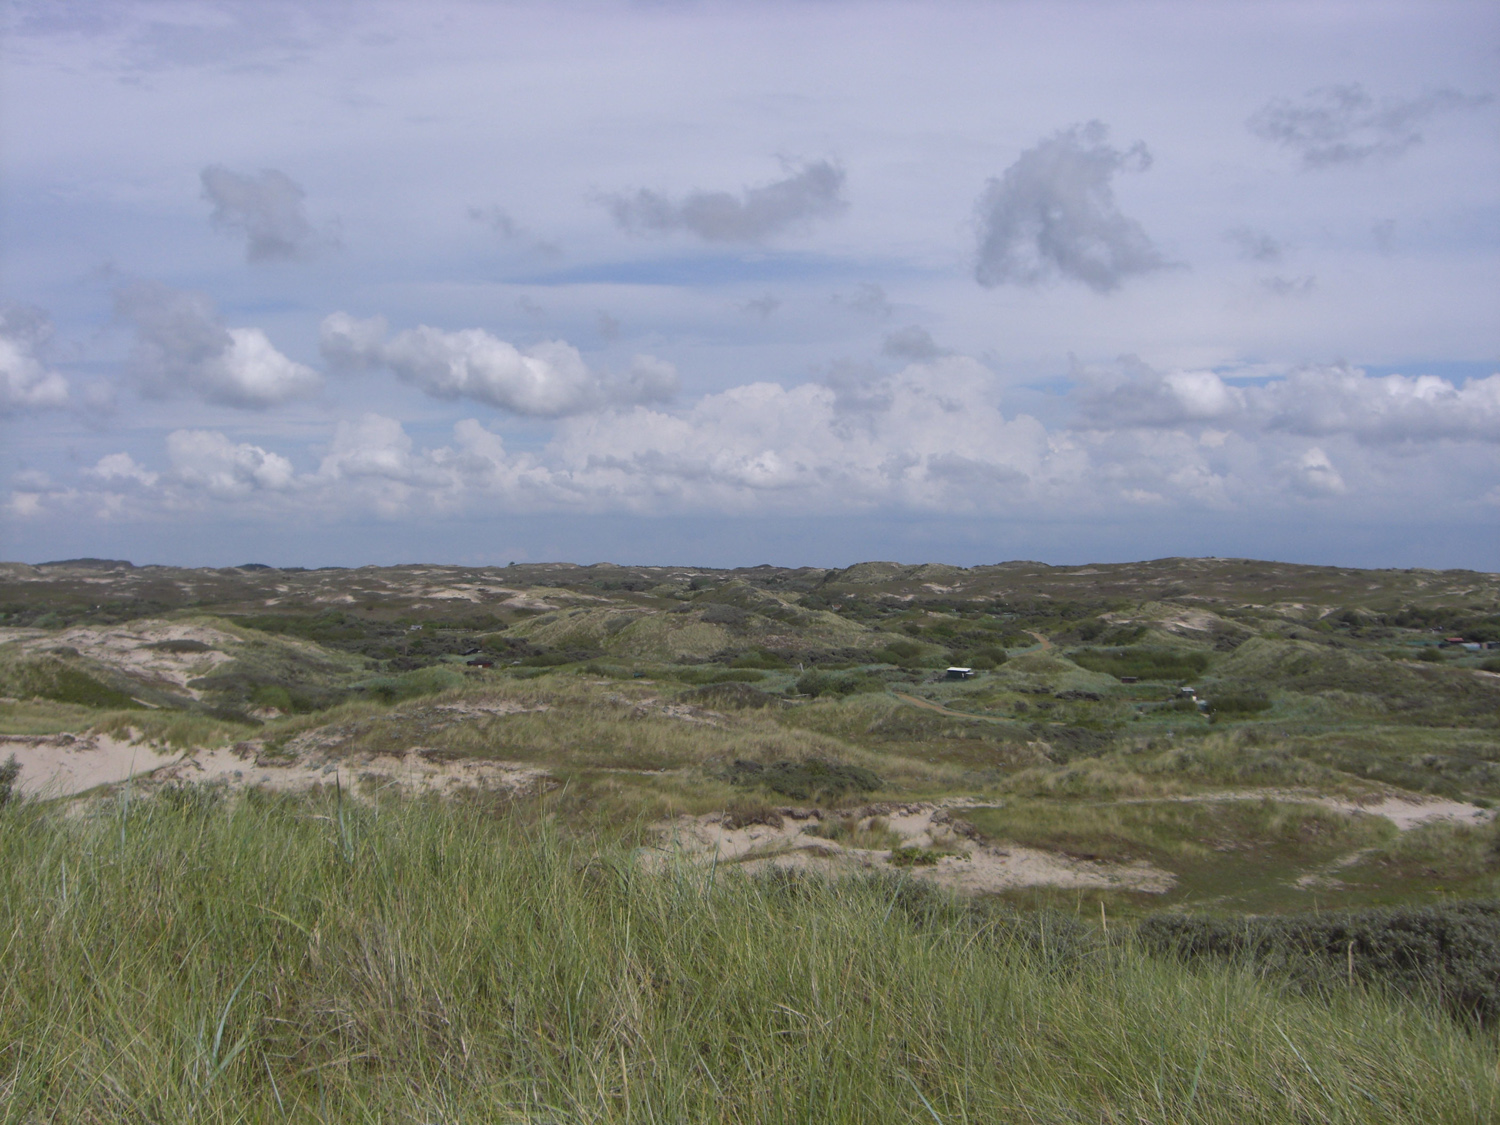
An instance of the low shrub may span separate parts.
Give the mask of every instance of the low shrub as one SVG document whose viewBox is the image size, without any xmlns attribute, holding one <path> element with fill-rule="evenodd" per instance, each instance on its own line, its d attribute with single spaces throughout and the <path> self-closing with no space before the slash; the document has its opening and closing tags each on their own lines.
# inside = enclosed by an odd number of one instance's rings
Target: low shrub
<svg viewBox="0 0 1500 1125">
<path fill-rule="evenodd" d="M 772 653 L 758 650 L 752 652 L 742 653 L 734 657 L 731 663 L 731 668 L 742 669 L 783 670 L 787 668 L 788 664 L 786 660 Z"/>
<path fill-rule="evenodd" d="M 712 684 L 682 692 L 677 698 L 682 701 L 714 708 L 756 709 L 787 706 L 787 700 L 742 683 L 729 682 Z"/>
<path fill-rule="evenodd" d="M 1147 918 L 1137 928 L 1137 938 L 1147 949 L 1189 960 L 1244 961 L 1264 972 L 1286 978 L 1299 988 L 1318 992 L 1356 980 L 1385 985 L 1405 994 L 1434 996 L 1455 1015 L 1490 1026 L 1500 1022 L 1500 901 L 1478 901 L 1426 907 L 1230 919 L 1160 914 Z"/>
<path fill-rule="evenodd" d="M 190 654 L 214 651 L 211 646 L 201 641 L 188 639 L 172 639 L 153 643 L 145 647 L 154 650 L 174 654 Z"/>
<path fill-rule="evenodd" d="M 795 688 L 799 694 L 815 697 L 823 695 L 849 695 L 861 692 L 884 690 L 884 684 L 880 681 L 867 676 L 851 675 L 837 675 L 819 670 L 812 670 L 798 677 L 795 682 Z"/>
<path fill-rule="evenodd" d="M 13 752 L 0 767 L 0 808 L 8 804 L 14 794 L 14 787 L 20 773 L 20 766 Z"/>
<path fill-rule="evenodd" d="M 729 780 L 736 785 L 762 787 L 792 799 L 801 801 L 834 800 L 850 792 L 866 792 L 880 788 L 882 782 L 878 775 L 866 768 L 815 758 L 798 761 L 783 760 L 767 764 L 738 759 L 733 762 L 728 773 Z"/>
<path fill-rule="evenodd" d="M 1082 649 L 1071 654 L 1070 659 L 1076 664 L 1086 669 L 1111 675 L 1117 678 L 1131 676 L 1141 680 L 1176 681 L 1193 678 L 1207 669 L 1209 661 L 1207 655 L 1144 647 L 1129 647 L 1116 650 Z"/>
<path fill-rule="evenodd" d="M 1272 700 L 1265 693 L 1250 691 L 1229 691 L 1213 694 L 1208 701 L 1208 712 L 1213 715 L 1230 715 L 1259 713 L 1271 708 Z"/>
<path fill-rule="evenodd" d="M 762 680 L 765 676 L 761 671 L 750 669 L 726 669 L 714 666 L 696 668 L 684 668 L 676 670 L 671 673 L 674 678 L 687 683 L 703 685 L 707 684 L 752 683 Z"/>
</svg>

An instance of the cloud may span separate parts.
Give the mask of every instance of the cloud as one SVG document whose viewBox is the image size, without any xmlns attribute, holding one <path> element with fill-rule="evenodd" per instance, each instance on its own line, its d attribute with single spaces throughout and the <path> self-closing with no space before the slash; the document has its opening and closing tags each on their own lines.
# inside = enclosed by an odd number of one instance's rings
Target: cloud
<svg viewBox="0 0 1500 1125">
<path fill-rule="evenodd" d="M 928 330 L 918 325 L 909 325 L 886 335 L 882 348 L 883 355 L 915 361 L 925 361 L 935 359 L 947 353 L 936 344 Z"/>
<path fill-rule="evenodd" d="M 1314 447 L 1306 451 L 1284 469 L 1293 488 L 1305 495 L 1316 497 L 1321 496 L 1340 495 L 1348 491 L 1343 479 L 1322 448 Z"/>
<path fill-rule="evenodd" d="M 1311 292 L 1316 286 L 1316 278 L 1312 275 L 1304 275 L 1293 278 L 1275 276 L 1261 280 L 1261 284 L 1269 292 L 1277 296 L 1288 297 L 1303 296 Z"/>
<path fill-rule="evenodd" d="M 130 454 L 123 452 L 102 456 L 93 467 L 84 471 L 89 475 L 107 482 L 132 482 L 147 487 L 154 486 L 159 479 L 159 474 L 148 470 L 138 464 Z"/>
<path fill-rule="evenodd" d="M 894 313 L 894 309 L 883 287 L 878 284 L 867 282 L 858 285 L 853 296 L 848 298 L 838 295 L 833 298 L 834 304 L 845 304 L 854 311 L 881 321 L 890 319 Z"/>
<path fill-rule="evenodd" d="M 1358 83 L 1324 87 L 1308 91 L 1299 102 L 1276 98 L 1257 111 L 1246 123 L 1253 134 L 1297 153 L 1306 169 L 1360 164 L 1372 158 L 1395 158 L 1423 141 L 1420 125 L 1443 112 L 1486 104 L 1489 96 L 1469 96 L 1450 89 L 1435 89 L 1413 99 L 1385 98 L 1378 102 Z"/>
<path fill-rule="evenodd" d="M 0 416 L 32 410 L 67 406 L 69 399 L 69 384 L 64 376 L 47 368 L 37 354 L 51 336 L 51 324 L 45 313 L 35 308 L 14 306 L 0 310 Z"/>
<path fill-rule="evenodd" d="M 1062 130 L 1026 151 L 997 179 L 992 179 L 975 206 L 979 239 L 976 279 L 987 288 L 1007 284 L 1036 285 L 1056 277 L 1082 282 L 1101 294 L 1118 288 L 1125 279 L 1169 266 L 1138 222 L 1122 214 L 1115 201 L 1110 181 L 1120 171 L 1145 171 L 1152 159 L 1141 141 L 1124 152 L 1107 145 L 1108 128 L 1098 121 Z"/>
<path fill-rule="evenodd" d="M 649 189 L 608 197 L 604 201 L 618 225 L 631 233 L 661 235 L 683 230 L 709 242 L 758 243 L 780 234 L 807 227 L 813 220 L 834 217 L 848 208 L 844 195 L 845 173 L 841 167 L 827 159 L 788 169 L 787 178 L 765 185 L 743 189 L 738 196 L 722 191 L 692 191 L 679 202 Z"/>
<path fill-rule="evenodd" d="M 1209 425 L 1254 436 L 1277 432 L 1318 438 L 1342 435 L 1369 447 L 1444 441 L 1500 443 L 1500 373 L 1459 385 L 1437 376 L 1370 376 L 1360 369 L 1343 366 L 1305 368 L 1255 385 L 1233 386 L 1212 371 L 1157 371 L 1129 356 L 1112 372 L 1079 372 L 1075 396 L 1082 424 L 1096 429 L 1161 429 Z"/>
<path fill-rule="evenodd" d="M 204 199 L 213 205 L 212 220 L 215 226 L 246 236 L 246 259 L 251 263 L 306 258 L 318 243 L 315 233 L 304 212 L 305 191 L 282 172 L 269 168 L 254 176 L 236 173 L 220 165 L 213 165 L 203 169 L 200 175 Z"/>
<path fill-rule="evenodd" d="M 762 322 L 768 321 L 772 314 L 779 308 L 782 302 L 769 292 L 760 297 L 749 300 L 740 306 L 741 311 L 758 315 Z"/>
<path fill-rule="evenodd" d="M 170 471 L 153 473 L 128 454 L 111 454 L 81 475 L 96 484 L 72 489 L 35 474 L 15 477 L 9 510 L 31 517 L 157 509 L 167 513 L 236 503 L 266 513 L 312 513 L 331 521 L 373 512 L 391 520 L 451 511 L 487 515 L 532 512 L 833 516 L 873 512 L 1042 519 L 1115 519 L 1131 509 L 1282 515 L 1289 507 L 1327 506 L 1372 519 L 1415 504 L 1461 510 L 1495 486 L 1493 444 L 1500 441 L 1500 375 L 1458 386 L 1430 377 L 1372 377 L 1347 369 L 1318 369 L 1238 387 L 1211 371 L 1157 372 L 1134 360 L 1113 374 L 1080 376 L 1084 426 L 1049 429 L 1036 418 L 1002 410 L 1000 379 L 972 358 L 949 354 L 888 374 L 857 364 L 838 365 L 825 381 L 792 387 L 756 382 L 708 395 L 675 412 L 643 405 L 565 417 L 542 448 L 513 451 L 474 418 L 457 422 L 448 440 L 423 447 L 397 419 L 371 413 L 338 422 L 313 471 L 296 473 L 289 458 L 216 431 L 178 430 L 166 440 Z M 1416 442 L 1445 441 L 1423 450 Z"/>
<path fill-rule="evenodd" d="M 1254 391 L 1252 401 L 1266 428 L 1315 437 L 1345 433 L 1364 445 L 1383 445 L 1450 440 L 1500 444 L 1500 374 L 1469 380 L 1461 386 L 1435 375 L 1371 377 L 1355 367 L 1306 368 Z"/>
<path fill-rule="evenodd" d="M 1283 258 L 1284 247 L 1267 232 L 1248 227 L 1239 227 L 1229 231 L 1227 237 L 1238 246 L 1241 256 L 1247 260 L 1269 264 L 1279 263 Z"/>
<path fill-rule="evenodd" d="M 507 242 L 524 243 L 527 250 L 550 257 L 559 257 L 562 253 L 561 247 L 554 242 L 537 239 L 515 221 L 508 211 L 496 205 L 482 208 L 473 205 L 466 210 L 470 220 L 483 225 Z"/>
<path fill-rule="evenodd" d="M 1079 388 L 1075 394 L 1083 423 L 1103 429 L 1126 427 L 1171 428 L 1189 424 L 1226 421 L 1243 414 L 1245 403 L 1243 391 L 1226 385 L 1216 373 L 1204 371 L 1157 372 L 1134 357 L 1124 357 L 1117 372 L 1079 372 Z"/>
<path fill-rule="evenodd" d="M 242 498 L 256 492 L 284 492 L 294 488 L 296 481 L 293 465 L 285 457 L 249 443 L 235 443 L 219 431 L 178 430 L 168 435 L 166 444 L 175 479 L 191 488 L 204 490 L 218 498 Z"/>
<path fill-rule="evenodd" d="M 210 403 L 243 408 L 264 408 L 317 394 L 322 382 L 318 373 L 278 352 L 261 329 L 224 327 L 212 300 L 202 293 L 176 290 L 157 282 L 137 281 L 116 292 L 116 312 L 134 325 L 137 338 L 130 365 L 145 394 L 156 397 L 192 392 Z"/>
<path fill-rule="evenodd" d="M 649 356 L 637 356 L 623 379 L 609 378 L 589 370 L 577 349 L 562 341 L 544 342 L 523 351 L 479 328 L 448 332 L 427 326 L 407 330 L 386 341 L 384 319 L 359 320 L 339 311 L 324 319 L 319 340 L 321 351 L 331 368 L 346 370 L 386 368 L 436 399 L 468 398 L 523 416 L 556 417 L 615 406 L 666 400 L 678 391 L 678 376 L 671 364 Z"/>
</svg>

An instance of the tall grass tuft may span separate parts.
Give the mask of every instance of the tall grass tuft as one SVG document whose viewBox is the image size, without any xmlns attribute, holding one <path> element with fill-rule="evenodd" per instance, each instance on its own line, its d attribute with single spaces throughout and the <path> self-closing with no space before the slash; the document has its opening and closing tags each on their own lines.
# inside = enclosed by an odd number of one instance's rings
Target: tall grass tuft
<svg viewBox="0 0 1500 1125">
<path fill-rule="evenodd" d="M 1048 933 L 975 922 L 962 910 L 912 909 L 901 884 L 753 878 L 724 867 L 693 867 L 563 834 L 527 813 L 430 803 L 360 806 L 331 794 L 219 799 L 204 790 L 98 806 L 81 818 L 13 804 L 0 815 L 0 1122 L 787 1122 L 1434 1122 L 1492 1120 L 1500 1106 L 1493 1036 L 1464 1029 L 1437 1012 L 1355 989 L 1321 1002 L 1284 991 L 1244 970 L 1151 959 L 1129 941 L 1091 943 L 1088 956 L 1060 956 Z"/>
</svg>

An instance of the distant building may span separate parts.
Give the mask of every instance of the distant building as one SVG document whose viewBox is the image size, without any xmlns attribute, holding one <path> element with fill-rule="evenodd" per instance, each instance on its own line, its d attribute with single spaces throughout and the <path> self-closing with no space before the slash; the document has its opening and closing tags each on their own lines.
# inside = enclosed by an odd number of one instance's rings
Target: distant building
<svg viewBox="0 0 1500 1125">
<path fill-rule="evenodd" d="M 953 666 L 946 669 L 945 680 L 965 680 L 973 678 L 975 674 L 973 669 L 969 667 L 963 667 Z"/>
<path fill-rule="evenodd" d="M 467 666 L 479 668 L 493 668 L 494 662 L 488 659 L 472 659 L 467 662 Z"/>
</svg>

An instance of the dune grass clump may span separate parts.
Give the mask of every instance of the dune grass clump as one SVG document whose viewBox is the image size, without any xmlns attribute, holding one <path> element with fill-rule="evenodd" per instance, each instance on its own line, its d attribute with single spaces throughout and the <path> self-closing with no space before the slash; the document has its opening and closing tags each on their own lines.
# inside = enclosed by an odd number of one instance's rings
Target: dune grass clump
<svg viewBox="0 0 1500 1125">
<path fill-rule="evenodd" d="M 7 932 L 0 999 L 0 1112 L 6 1121 L 835 1122 L 1474 1122 L 1500 1111 L 1494 1035 L 1458 1024 L 1437 1010 L 1358 985 L 1311 998 L 1244 969 L 1150 957 L 1126 937 L 1071 926 L 1016 925 L 898 880 L 830 883 L 793 875 L 760 879 L 720 867 L 677 866 L 559 833 L 522 812 L 431 803 L 359 808 L 330 794 L 298 798 L 252 794 L 241 799 L 118 801 L 71 819 L 25 804 L 0 816 L 0 909 Z"/>
</svg>

